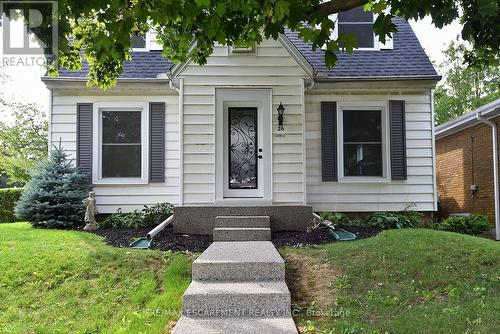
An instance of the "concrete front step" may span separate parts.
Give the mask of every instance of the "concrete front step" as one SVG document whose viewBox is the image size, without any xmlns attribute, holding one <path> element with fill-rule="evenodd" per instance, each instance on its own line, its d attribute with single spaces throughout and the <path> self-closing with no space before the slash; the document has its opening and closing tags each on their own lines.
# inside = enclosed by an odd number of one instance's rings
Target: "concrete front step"
<svg viewBox="0 0 500 334">
<path fill-rule="evenodd" d="M 270 216 L 217 216 L 215 219 L 215 227 L 218 228 L 270 228 Z"/>
<path fill-rule="evenodd" d="M 172 334 L 236 334 L 234 333 L 243 334 L 297 334 L 298 332 L 292 318 L 205 318 L 195 318 L 182 316 L 173 329 Z"/>
<path fill-rule="evenodd" d="M 202 281 L 242 281 L 285 280 L 285 263 L 272 243 L 268 241 L 255 241 L 253 242 L 214 242 L 193 262 L 192 269 L 192 274 L 193 280 Z"/>
<path fill-rule="evenodd" d="M 290 294 L 287 286 L 284 281 L 266 281 L 244 282 L 219 282 L 193 281 L 183 295 L 183 314 L 192 317 L 285 317 L 290 316 L 291 304 Z"/>
<path fill-rule="evenodd" d="M 215 228 L 213 231 L 213 241 L 267 241 L 271 240 L 271 228 L 240 228 L 226 227 L 224 228 Z"/>
</svg>

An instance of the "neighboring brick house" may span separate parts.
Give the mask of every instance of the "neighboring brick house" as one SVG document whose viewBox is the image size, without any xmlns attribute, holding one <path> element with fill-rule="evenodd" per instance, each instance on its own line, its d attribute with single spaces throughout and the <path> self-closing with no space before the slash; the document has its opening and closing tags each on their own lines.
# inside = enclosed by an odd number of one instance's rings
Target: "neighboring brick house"
<svg viewBox="0 0 500 334">
<path fill-rule="evenodd" d="M 438 190 L 440 214 L 446 216 L 450 214 L 477 213 L 487 216 L 493 227 L 496 221 L 495 213 L 494 165 L 492 133 L 493 124 L 500 127 L 500 99 L 496 100 L 473 111 L 439 126 L 435 130 L 437 191 Z M 478 115 L 488 121 L 493 122 L 489 125 L 478 119 Z"/>
</svg>

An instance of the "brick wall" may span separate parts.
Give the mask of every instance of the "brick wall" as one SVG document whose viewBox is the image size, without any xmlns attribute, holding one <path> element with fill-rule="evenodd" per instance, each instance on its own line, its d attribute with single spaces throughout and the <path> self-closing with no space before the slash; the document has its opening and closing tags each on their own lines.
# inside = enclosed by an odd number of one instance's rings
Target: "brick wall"
<svg viewBox="0 0 500 334">
<path fill-rule="evenodd" d="M 445 216 L 451 213 L 460 213 L 465 212 L 482 214 L 488 217 L 490 223 L 494 226 L 494 206 L 493 173 L 491 127 L 481 123 L 440 139 L 436 140 L 436 157 L 437 187 L 440 203 L 440 215 Z M 477 184 L 477 190 L 474 194 L 469 190 L 472 184 Z M 493 120 L 500 127 L 500 116 Z"/>
</svg>

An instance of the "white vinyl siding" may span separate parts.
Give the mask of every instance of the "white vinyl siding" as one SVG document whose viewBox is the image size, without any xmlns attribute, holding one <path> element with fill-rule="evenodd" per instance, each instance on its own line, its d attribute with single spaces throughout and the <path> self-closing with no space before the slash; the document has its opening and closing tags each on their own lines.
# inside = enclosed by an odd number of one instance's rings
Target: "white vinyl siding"
<svg viewBox="0 0 500 334">
<path fill-rule="evenodd" d="M 213 54 L 203 67 L 190 63 L 178 74 L 183 80 L 184 103 L 183 124 L 183 157 L 184 161 L 183 180 L 183 204 L 214 204 L 215 200 L 215 88 L 263 88 L 272 90 L 272 189 L 272 202 L 278 204 L 303 204 L 305 197 L 303 153 L 304 146 L 303 125 L 303 79 L 307 75 L 278 41 L 270 40 L 256 46 L 255 53 L 245 53 L 231 54 L 229 48 L 224 46 L 215 46 Z M 280 102 L 285 106 L 284 119 L 285 137 L 277 137 L 277 108 Z"/>
<path fill-rule="evenodd" d="M 149 90 L 148 95 L 140 95 L 134 96 L 128 92 L 114 93 L 117 89 L 92 96 L 81 95 L 85 89 L 74 91 L 54 90 L 53 102 L 51 118 L 51 127 L 50 140 L 52 145 L 58 145 L 61 140 L 61 145 L 70 156 L 70 158 L 74 158 L 76 154 L 76 103 L 112 103 L 116 102 L 131 103 L 165 102 L 166 106 L 166 146 L 165 158 L 166 162 L 165 171 L 166 176 L 165 183 L 157 183 L 121 185 L 94 185 L 99 213 L 108 213 L 115 212 L 119 207 L 124 211 L 140 209 L 145 205 L 150 205 L 162 202 L 179 203 L 179 118 L 178 97 L 175 92 L 167 89 L 153 92 Z M 97 158 L 93 156 L 93 163 L 97 162 Z"/>
<path fill-rule="evenodd" d="M 354 89 L 339 89 L 320 90 L 314 89 L 306 93 L 306 134 L 307 204 L 312 205 L 314 210 L 321 211 L 360 212 L 400 210 L 411 204 L 417 204 L 415 209 L 423 211 L 436 211 L 434 193 L 432 131 L 432 121 L 429 89 L 413 90 L 408 91 L 389 89 L 385 90 L 378 88 L 371 91 L 364 89 L 358 92 Z M 373 101 L 406 100 L 406 139 L 408 178 L 404 181 L 366 182 L 323 182 L 321 176 L 321 139 L 320 106 L 321 101 L 336 101 L 339 105 L 343 102 L 367 102 Z"/>
</svg>

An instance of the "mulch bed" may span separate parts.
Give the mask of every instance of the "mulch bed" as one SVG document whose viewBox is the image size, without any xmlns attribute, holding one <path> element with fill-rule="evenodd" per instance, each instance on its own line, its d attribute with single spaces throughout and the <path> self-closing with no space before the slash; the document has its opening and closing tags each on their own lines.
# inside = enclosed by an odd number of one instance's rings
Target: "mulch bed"
<svg viewBox="0 0 500 334">
<path fill-rule="evenodd" d="M 204 235 L 189 235 L 175 234 L 171 227 L 167 227 L 159 233 L 153 238 L 152 249 L 156 249 L 164 251 L 170 250 L 173 251 L 179 251 L 202 252 L 212 243 L 212 236 Z M 140 237 L 145 237 L 152 228 L 139 228 L 137 229 L 100 229 L 94 232 L 96 234 L 106 238 L 107 243 L 113 246 L 120 247 L 128 247 L 130 243 Z"/>
<path fill-rule="evenodd" d="M 167 227 L 153 238 L 152 248 L 164 251 L 179 251 L 202 252 L 212 243 L 212 236 L 206 235 L 192 235 L 174 234 L 172 227 Z M 277 247 L 293 246 L 297 247 L 309 245 L 317 245 L 335 242 L 335 239 L 328 233 L 327 229 L 320 228 L 309 233 L 303 232 L 291 231 L 275 232 L 272 236 L 272 242 Z M 144 237 L 152 228 L 139 228 L 137 229 L 100 229 L 92 233 L 106 238 L 107 243 L 116 247 L 128 247 L 130 243 L 140 237 Z M 362 239 L 374 236 L 383 230 L 382 229 L 358 227 L 347 227 L 345 229 L 357 235 L 358 239 Z"/>
<path fill-rule="evenodd" d="M 331 236 L 326 228 L 318 228 L 309 233 L 303 232 L 290 231 L 274 232 L 272 236 L 272 242 L 277 247 L 283 247 L 288 246 L 297 247 L 309 245 L 317 245 L 335 242 L 336 240 Z M 346 230 L 355 234 L 359 240 L 374 236 L 383 230 L 376 228 L 371 228 L 350 226 L 343 228 Z"/>
</svg>

